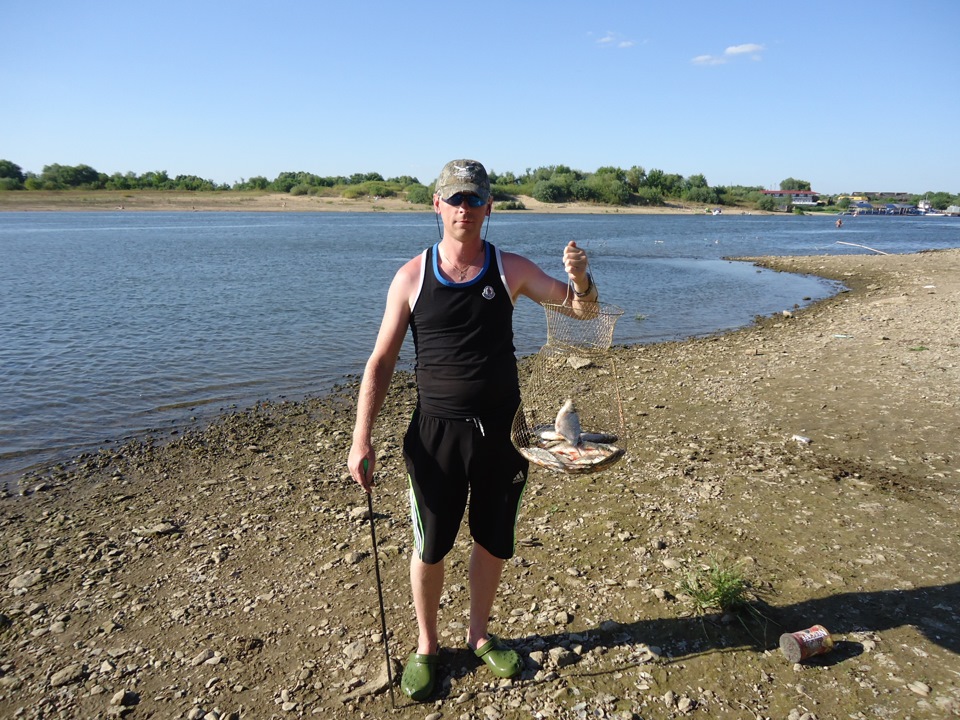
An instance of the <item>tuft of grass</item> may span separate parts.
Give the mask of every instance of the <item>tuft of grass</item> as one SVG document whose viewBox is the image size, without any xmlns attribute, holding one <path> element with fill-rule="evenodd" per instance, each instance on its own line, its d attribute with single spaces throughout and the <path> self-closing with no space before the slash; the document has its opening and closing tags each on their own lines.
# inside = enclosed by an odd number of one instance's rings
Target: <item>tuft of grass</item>
<svg viewBox="0 0 960 720">
<path fill-rule="evenodd" d="M 740 568 L 715 558 L 706 566 L 702 566 L 686 574 L 679 583 L 679 590 L 691 599 L 695 612 L 705 614 L 712 610 L 718 610 L 725 613 L 738 611 L 749 607 L 752 599 L 749 585 Z"/>
</svg>

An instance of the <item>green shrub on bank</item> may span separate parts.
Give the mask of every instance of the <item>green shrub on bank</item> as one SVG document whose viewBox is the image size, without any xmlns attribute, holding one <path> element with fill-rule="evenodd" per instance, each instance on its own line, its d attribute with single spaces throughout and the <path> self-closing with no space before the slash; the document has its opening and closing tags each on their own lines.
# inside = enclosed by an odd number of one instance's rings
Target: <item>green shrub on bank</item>
<svg viewBox="0 0 960 720">
<path fill-rule="evenodd" d="M 432 195 L 429 189 L 425 186 L 421 184 L 412 184 L 406 187 L 405 192 L 407 201 L 414 204 L 430 205 L 432 202 Z"/>
</svg>

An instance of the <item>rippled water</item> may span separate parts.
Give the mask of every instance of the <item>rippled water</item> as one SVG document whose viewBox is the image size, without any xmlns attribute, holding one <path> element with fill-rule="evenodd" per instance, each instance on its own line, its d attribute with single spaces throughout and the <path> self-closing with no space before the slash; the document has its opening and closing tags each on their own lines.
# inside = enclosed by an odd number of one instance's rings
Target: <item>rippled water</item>
<svg viewBox="0 0 960 720">
<path fill-rule="evenodd" d="M 119 213 L 1 213 L 0 221 L 0 480 L 36 463 L 60 459 L 81 450 L 215 414 L 228 407 L 324 392 L 346 375 L 359 373 L 374 341 L 389 281 L 400 265 L 438 237 L 432 214 Z M 731 256 L 867 252 L 835 241 L 859 243 L 894 253 L 960 245 L 960 222 L 947 218 L 852 218 L 838 231 L 829 217 L 559 215 L 495 216 L 487 238 L 502 248 L 526 254 L 559 278 L 562 246 L 573 238 L 587 249 L 603 299 L 625 308 L 614 339 L 617 344 L 643 343 L 708 333 L 746 325 L 758 314 L 768 314 L 834 293 L 834 285 L 816 279 L 774 273 L 722 259 Z M 516 312 L 516 344 L 521 354 L 534 353 L 546 340 L 542 310 L 524 299 Z M 401 354 L 401 367 L 413 363 L 409 344 Z"/>
</svg>

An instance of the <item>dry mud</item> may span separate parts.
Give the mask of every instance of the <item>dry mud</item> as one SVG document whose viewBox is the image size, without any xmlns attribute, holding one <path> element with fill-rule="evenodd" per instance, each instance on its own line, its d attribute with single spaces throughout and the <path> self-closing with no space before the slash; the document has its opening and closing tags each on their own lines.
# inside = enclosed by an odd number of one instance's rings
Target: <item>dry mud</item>
<svg viewBox="0 0 960 720">
<path fill-rule="evenodd" d="M 468 605 L 465 530 L 449 559 L 441 613 L 441 686 L 432 702 L 420 705 L 385 690 L 385 663 L 366 498 L 346 473 L 356 383 L 302 402 L 265 404 L 222 418 L 204 429 L 100 452 L 22 479 L 0 505 L 0 717 L 22 718 L 127 717 L 136 718 L 512 718 L 934 718 L 960 715 L 960 616 L 958 497 L 960 251 L 900 256 L 766 258 L 762 265 L 841 279 L 850 290 L 804 310 L 791 310 L 729 335 L 616 350 L 630 439 L 627 457 L 605 473 L 569 478 L 533 468 L 522 510 L 517 555 L 507 566 L 490 627 L 523 655 L 527 668 L 516 681 L 496 681 L 463 646 Z M 373 506 L 391 655 L 398 662 L 413 649 L 416 629 L 406 574 L 411 542 L 399 440 L 415 399 L 409 377 L 397 376 L 375 434 L 380 456 Z M 697 615 L 678 587 L 686 574 L 716 559 L 737 564 L 752 585 L 755 613 Z M 780 633 L 825 624 L 837 642 L 833 652 L 794 666 L 778 651 Z"/>
</svg>

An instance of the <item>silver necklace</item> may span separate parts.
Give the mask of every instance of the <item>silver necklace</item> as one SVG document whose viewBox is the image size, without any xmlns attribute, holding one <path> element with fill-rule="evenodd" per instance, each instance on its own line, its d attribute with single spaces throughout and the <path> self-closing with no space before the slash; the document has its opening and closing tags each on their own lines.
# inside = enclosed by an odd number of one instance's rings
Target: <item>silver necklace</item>
<svg viewBox="0 0 960 720">
<path fill-rule="evenodd" d="M 467 268 L 462 268 L 456 264 L 445 255 L 441 249 L 440 251 L 441 257 L 459 273 L 459 282 L 463 282 L 471 270 L 473 265 L 483 252 L 485 243 L 482 241 L 480 251 L 466 267 Z"/>
</svg>

